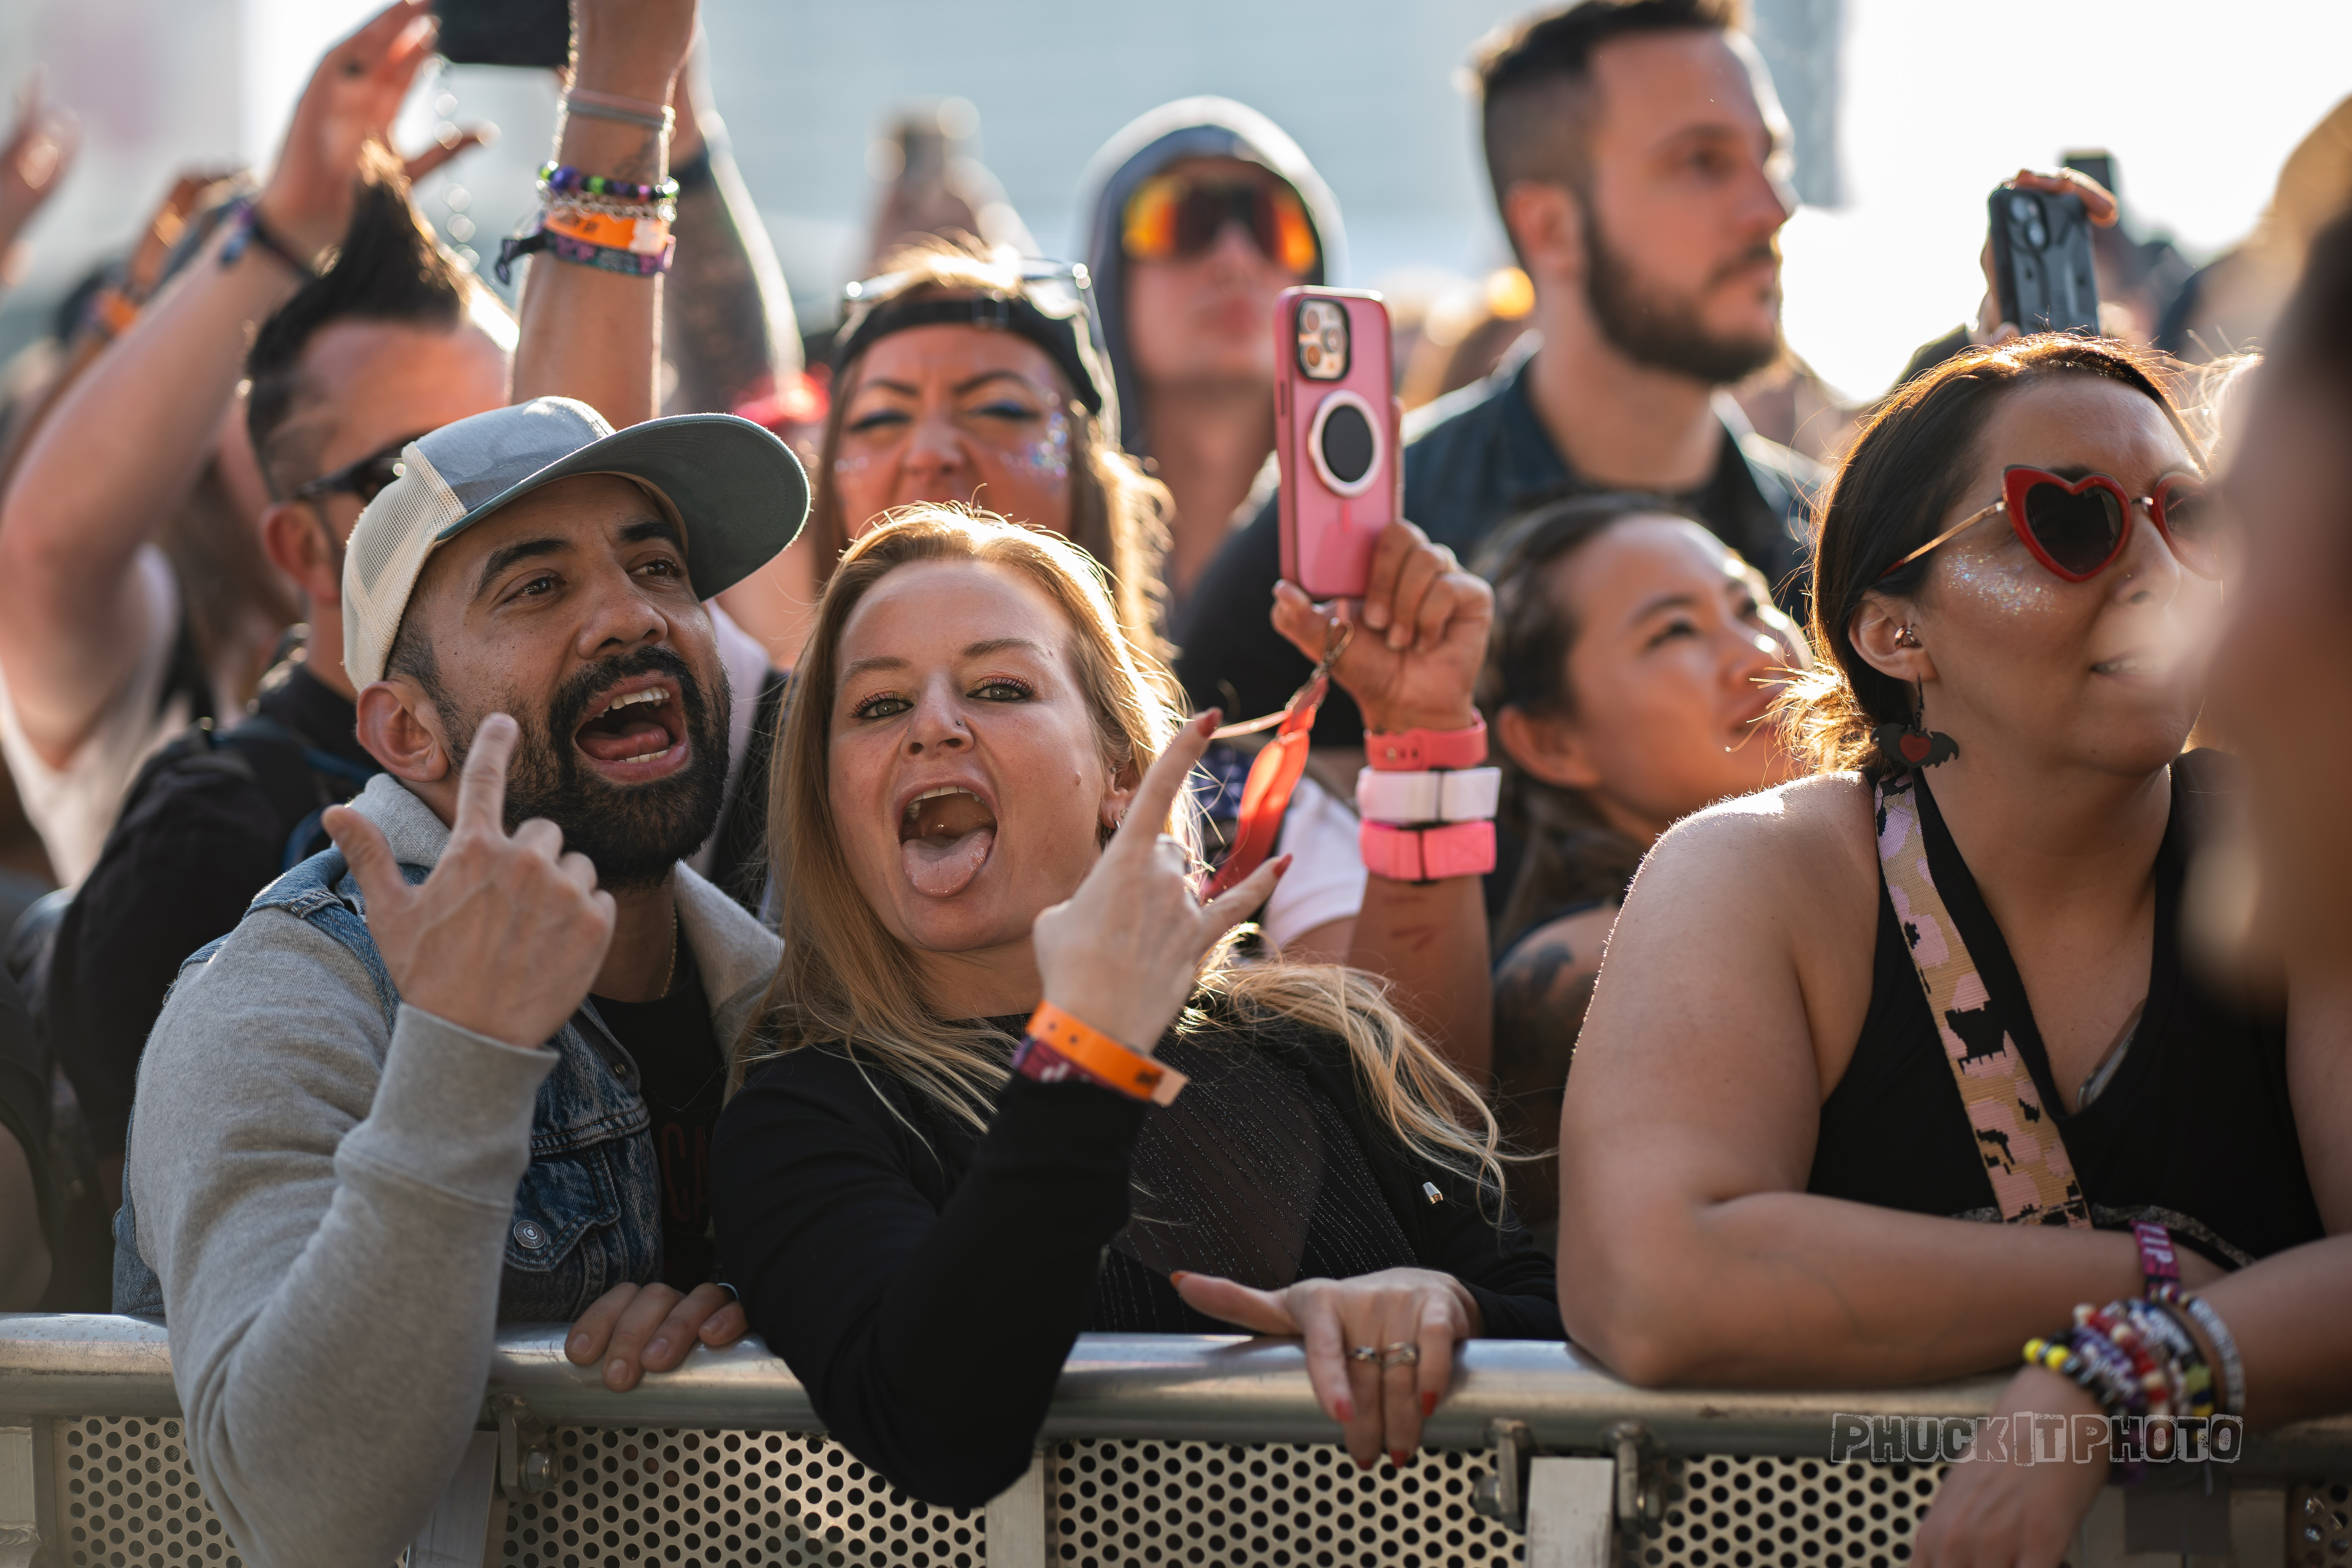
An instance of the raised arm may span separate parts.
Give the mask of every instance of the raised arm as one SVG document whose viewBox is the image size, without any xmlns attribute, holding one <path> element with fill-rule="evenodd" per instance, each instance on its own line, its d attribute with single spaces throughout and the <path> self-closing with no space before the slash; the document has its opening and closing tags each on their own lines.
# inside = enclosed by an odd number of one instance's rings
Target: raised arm
<svg viewBox="0 0 2352 1568">
<path fill-rule="evenodd" d="M 789 293 L 772 245 L 730 153 L 723 125 L 714 109 L 702 66 L 708 42 L 698 47 L 673 95 L 678 121 L 672 150 L 672 169 L 680 184 L 676 227 L 679 248 L 667 288 L 664 348 L 679 378 L 668 412 L 729 412 L 772 391 L 778 374 L 801 368 L 801 346 Z"/>
<path fill-rule="evenodd" d="M 233 263 L 223 265 L 224 250 L 240 241 L 240 226 L 230 224 L 47 412 L 0 501 L 0 661 L 26 737 L 51 764 L 63 765 L 131 674 L 152 630 L 136 569 L 139 552 L 202 470 L 228 409 L 254 329 L 307 279 L 306 267 L 344 231 L 362 146 L 385 138 L 404 92 L 432 47 L 427 0 L 399 0 L 328 53 L 307 87 L 256 209 L 261 227 Z"/>
<path fill-rule="evenodd" d="M 532 260 L 520 304 L 520 338 L 516 355 L 512 395 L 517 403 L 545 395 L 569 396 L 593 405 L 616 429 L 656 416 L 663 281 L 566 262 L 542 253 Z M 595 94 L 598 106 L 654 113 L 669 102 L 694 27 L 697 0 L 579 0 L 573 9 L 576 44 L 572 86 Z M 562 121 L 555 161 L 592 174 L 656 185 L 668 177 L 668 135 L 649 126 L 574 109 Z"/>
<path fill-rule="evenodd" d="M 1773 1387 L 1920 1383 L 2000 1368 L 2081 1300 L 2106 1300 L 2138 1288 L 2136 1246 L 2127 1234 L 1969 1223 L 1808 1194 L 1823 1089 L 1813 1038 L 1853 1038 L 1861 1025 L 1876 919 L 1867 797 L 1848 779 L 1825 779 L 1708 810 L 1672 829 L 1651 853 L 1617 921 L 1570 1072 L 1560 1131 L 1559 1301 L 1570 1335 L 1635 1384 Z M 1862 967 L 1836 973 L 1815 953 Z"/>
<path fill-rule="evenodd" d="M 1367 728 L 1384 731 L 1465 730 L 1479 722 L 1472 694 L 1493 616 L 1493 590 L 1410 523 L 1396 522 L 1381 538 L 1365 601 L 1345 612 L 1360 622 L 1332 675 L 1362 711 Z M 1391 981 L 1406 1015 L 1475 1085 L 1486 1086 L 1491 1068 L 1491 960 L 1480 877 L 1466 874 L 1430 882 L 1411 882 L 1370 876 L 1346 962 Z M 1325 648 L 1332 613 L 1288 584 L 1277 584 L 1272 615 L 1275 627 L 1311 658 Z M 1353 743 L 1355 737 L 1332 736 L 1334 743 Z"/>
</svg>

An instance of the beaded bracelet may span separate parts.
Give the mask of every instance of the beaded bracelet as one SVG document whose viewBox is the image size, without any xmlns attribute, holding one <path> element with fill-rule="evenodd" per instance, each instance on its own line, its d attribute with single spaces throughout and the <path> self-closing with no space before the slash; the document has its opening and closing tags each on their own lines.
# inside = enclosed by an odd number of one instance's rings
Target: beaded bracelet
<svg viewBox="0 0 2352 1568">
<path fill-rule="evenodd" d="M 557 192 L 581 192 L 628 201 L 647 202 L 672 200 L 678 195 L 678 182 L 673 177 L 656 185 L 583 174 L 574 166 L 550 162 L 541 167 L 537 177 L 544 188 Z"/>
</svg>

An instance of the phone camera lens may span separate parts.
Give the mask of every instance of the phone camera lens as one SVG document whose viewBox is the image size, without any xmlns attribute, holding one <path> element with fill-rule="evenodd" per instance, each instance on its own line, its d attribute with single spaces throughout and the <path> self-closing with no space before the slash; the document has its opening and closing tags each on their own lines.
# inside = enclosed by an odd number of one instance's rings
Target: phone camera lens
<svg viewBox="0 0 2352 1568">
<path fill-rule="evenodd" d="M 2010 198 L 2009 205 L 2012 219 L 2021 223 L 2030 223 L 2037 216 L 2036 204 L 2021 193 L 2013 193 Z"/>
<path fill-rule="evenodd" d="M 2026 237 L 2030 245 L 2037 248 L 2045 247 L 2048 242 L 2048 234 L 2041 221 L 2035 220 L 2028 224 L 2026 230 Z"/>
</svg>

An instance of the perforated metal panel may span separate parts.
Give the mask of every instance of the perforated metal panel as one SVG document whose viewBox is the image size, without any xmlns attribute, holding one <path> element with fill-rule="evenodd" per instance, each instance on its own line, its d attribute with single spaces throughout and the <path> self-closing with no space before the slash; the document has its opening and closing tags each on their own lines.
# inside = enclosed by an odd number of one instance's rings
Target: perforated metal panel
<svg viewBox="0 0 2352 1568">
<path fill-rule="evenodd" d="M 1129 1564 L 1222 1564 L 1240 1568 L 1301 1568 L 1376 1563 L 1394 1568 L 1475 1568 L 1524 1562 L 1523 1539 L 1473 1511 L 1472 1485 L 1489 1467 L 1486 1453 L 1425 1451 L 1402 1472 L 1383 1459 L 1371 1472 L 1360 1471 L 1337 1445 L 1226 1446 L 1143 1441 L 1058 1444 L 1047 1457 L 1047 1556 L 1073 1568 L 1121 1568 Z"/>
<path fill-rule="evenodd" d="M 218 1565 L 222 1568 L 243 1568 L 241 1561 L 197 1486 L 181 1445 L 179 1421 L 129 1418 L 80 1418 L 55 1423 L 56 1540 L 50 1542 L 50 1561 L 75 1568 L 127 1568 L 130 1564 Z"/>
<path fill-rule="evenodd" d="M 2287 1489 L 2287 1563 L 2294 1568 L 2345 1568 L 2352 1563 L 2352 1483 L 2341 1480 L 2308 1480 L 2293 1483 Z"/>
<path fill-rule="evenodd" d="M 907 1568 L 974 1568 L 984 1560 L 981 1513 L 934 1509 L 906 1497 L 825 1438 L 788 1434 L 566 1429 L 557 1434 L 562 1477 L 554 1491 L 508 1508 L 504 1561 L 520 1568 L 572 1568 L 641 1563 L 725 1563 L 730 1568 L 892 1563 Z"/>
<path fill-rule="evenodd" d="M 1049 1559 L 1068 1568 L 1223 1564 L 1235 1568 L 1482 1568 L 1524 1563 L 1525 1541 L 1473 1511 L 1469 1498 L 1489 1454 L 1425 1451 L 1412 1467 L 1358 1472 L 1337 1446 L 1103 1441 L 1056 1445 L 1047 1455 L 1046 1532 Z M 566 1429 L 556 1434 L 562 1468 L 557 1490 L 508 1509 L 500 1563 L 517 1568 L 584 1568 L 612 1564 L 706 1563 L 741 1568 L 980 1568 L 987 1562 L 982 1513 L 933 1509 L 903 1496 L 829 1440 L 788 1434 Z M 1669 1458 L 1664 1517 L 1620 1537 L 1624 1568 L 1897 1568 L 1942 1478 L 1942 1468 L 1709 1456 Z M 244 1568 L 189 1470 L 177 1420 L 84 1418 L 55 1422 L 48 1561 L 63 1568 Z M 2352 1482 L 2311 1480 L 2288 1489 L 2285 1559 L 2294 1568 L 2352 1568 Z"/>
<path fill-rule="evenodd" d="M 1894 1568 L 1909 1559 L 1912 1536 L 1941 1481 L 1946 1468 L 1727 1457 L 1671 1458 L 1664 1518 L 1634 1531 L 1621 1531 L 1619 1548 L 1627 1568 L 1685 1565 L 1692 1568 Z"/>
</svg>

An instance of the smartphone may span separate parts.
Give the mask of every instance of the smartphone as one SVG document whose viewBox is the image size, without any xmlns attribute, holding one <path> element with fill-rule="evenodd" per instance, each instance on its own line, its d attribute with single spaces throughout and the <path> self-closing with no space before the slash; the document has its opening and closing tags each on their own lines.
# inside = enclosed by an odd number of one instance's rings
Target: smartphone
<svg viewBox="0 0 2352 1568">
<path fill-rule="evenodd" d="M 2099 331 L 2098 299 L 2091 227 L 2079 196 L 2001 186 L 1989 198 L 1990 227 L 2000 320 L 2015 323 L 2022 332 L 2071 331 L 2096 336 Z"/>
<path fill-rule="evenodd" d="M 433 8 L 441 22 L 435 50 L 451 63 L 551 68 L 567 66 L 571 52 L 570 0 L 435 0 Z"/>
<path fill-rule="evenodd" d="M 1276 449 L 1280 470 L 1279 531 L 1282 576 L 1317 599 L 1362 597 L 1379 534 L 1401 510 L 1401 471 L 1391 376 L 1390 321 L 1381 294 L 1300 286 L 1279 295 L 1275 314 Z"/>
</svg>

